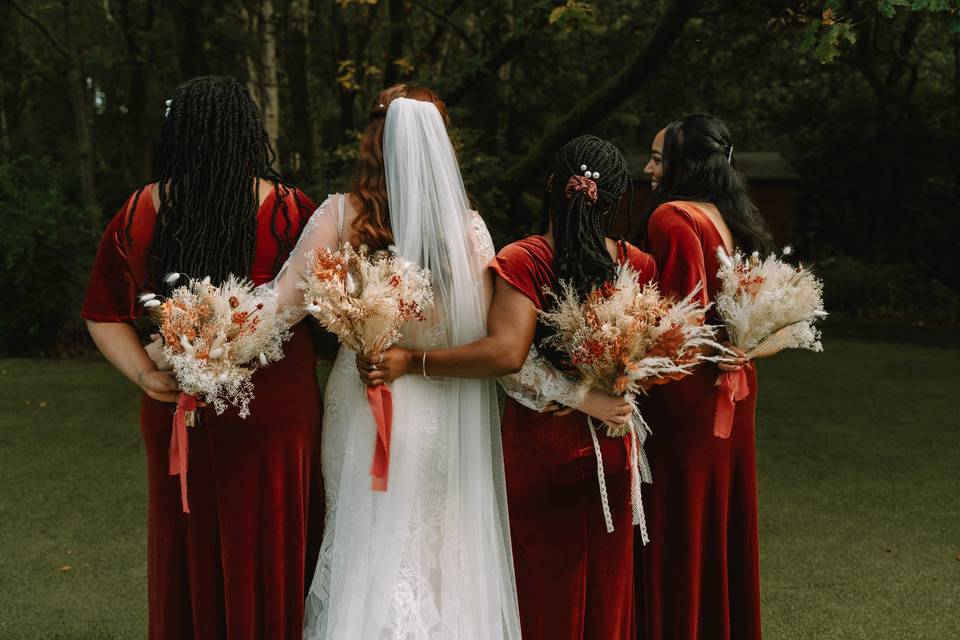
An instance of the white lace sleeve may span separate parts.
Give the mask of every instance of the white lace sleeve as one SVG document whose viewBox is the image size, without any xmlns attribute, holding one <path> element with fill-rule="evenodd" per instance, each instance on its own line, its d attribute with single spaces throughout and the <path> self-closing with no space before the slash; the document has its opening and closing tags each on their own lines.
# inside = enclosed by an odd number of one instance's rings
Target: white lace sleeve
<svg viewBox="0 0 960 640">
<path fill-rule="evenodd" d="M 303 291 L 298 287 L 310 264 L 309 258 L 317 248 L 327 248 L 333 251 L 337 250 L 341 243 L 340 209 L 343 195 L 335 194 L 328 197 L 315 211 L 306 224 L 294 248 L 275 279 L 257 288 L 275 297 L 278 310 L 288 314 L 289 322 L 293 324 L 303 319 L 307 313 L 303 310 Z"/>
<path fill-rule="evenodd" d="M 524 406 L 537 411 L 541 410 L 551 403 L 555 403 L 574 408 L 580 407 L 589 389 L 588 385 L 572 378 L 557 369 L 538 352 L 535 346 L 532 346 L 521 369 L 516 373 L 500 377 L 499 382 L 508 395 Z"/>
<path fill-rule="evenodd" d="M 472 251 L 478 284 L 483 287 L 482 298 L 487 308 L 492 300 L 493 288 L 493 276 L 487 268 L 495 255 L 495 251 L 491 236 L 481 216 L 475 211 L 470 211 L 470 246 Z"/>
</svg>

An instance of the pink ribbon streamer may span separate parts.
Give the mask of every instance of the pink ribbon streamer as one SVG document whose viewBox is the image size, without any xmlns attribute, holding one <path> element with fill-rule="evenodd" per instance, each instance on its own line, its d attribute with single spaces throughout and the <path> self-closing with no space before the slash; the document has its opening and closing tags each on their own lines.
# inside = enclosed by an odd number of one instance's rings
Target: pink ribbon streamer
<svg viewBox="0 0 960 640">
<path fill-rule="evenodd" d="M 736 403 L 746 398 L 749 394 L 749 382 L 745 371 L 746 367 L 742 367 L 735 372 L 729 371 L 721 372 L 715 383 L 719 390 L 716 403 L 713 432 L 715 437 L 726 439 L 730 437 L 732 430 Z"/>
<path fill-rule="evenodd" d="M 187 431 L 187 413 L 196 411 L 197 405 L 197 400 L 195 396 L 180 392 L 174 417 L 169 450 L 169 476 L 179 475 L 181 499 L 183 513 L 190 513 L 187 490 L 188 449 L 189 445 Z"/>
<path fill-rule="evenodd" d="M 377 436 L 370 471 L 372 478 L 371 486 L 374 491 L 387 491 L 389 467 L 391 433 L 392 425 L 392 395 L 390 390 L 385 384 L 374 387 L 366 387 L 367 396 L 377 427 Z"/>
</svg>

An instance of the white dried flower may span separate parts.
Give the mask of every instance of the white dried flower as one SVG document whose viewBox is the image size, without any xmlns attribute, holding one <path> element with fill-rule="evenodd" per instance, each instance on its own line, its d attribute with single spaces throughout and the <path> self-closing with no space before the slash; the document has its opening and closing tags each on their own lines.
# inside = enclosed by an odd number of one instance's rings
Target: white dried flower
<svg viewBox="0 0 960 640">
<path fill-rule="evenodd" d="M 159 307 L 162 303 L 159 299 L 150 299 L 143 303 L 143 306 L 148 309 L 151 308 Z"/>
<path fill-rule="evenodd" d="M 224 349 L 220 347 L 217 347 L 210 350 L 209 354 L 209 358 L 216 360 L 222 358 L 224 354 Z"/>
<path fill-rule="evenodd" d="M 173 284 L 177 282 L 180 278 L 182 274 L 175 272 L 171 272 L 165 276 L 164 280 L 166 284 Z"/>
<path fill-rule="evenodd" d="M 266 355 L 264 353 L 260 353 L 259 356 L 259 361 L 261 365 L 262 366 L 266 366 L 269 362 Z"/>
<path fill-rule="evenodd" d="M 787 245 L 783 248 L 782 252 L 784 256 L 788 256 L 792 255 L 793 251 L 793 249 L 791 245 Z"/>
<path fill-rule="evenodd" d="M 724 267 L 728 268 L 733 266 L 733 264 L 730 257 L 723 246 L 718 246 L 716 251 L 718 259 Z"/>
<path fill-rule="evenodd" d="M 146 294 L 142 294 L 139 298 L 141 302 L 146 302 L 155 299 L 158 295 L 154 293 L 144 293 Z"/>
</svg>

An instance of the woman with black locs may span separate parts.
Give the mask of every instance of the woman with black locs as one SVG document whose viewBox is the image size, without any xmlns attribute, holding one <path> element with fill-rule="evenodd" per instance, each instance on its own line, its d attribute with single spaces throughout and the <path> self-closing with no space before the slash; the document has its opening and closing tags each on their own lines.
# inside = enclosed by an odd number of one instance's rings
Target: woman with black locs
<svg viewBox="0 0 960 640">
<path fill-rule="evenodd" d="M 316 560 L 323 518 L 318 456 L 321 403 L 311 339 L 303 323 L 295 327 L 282 360 L 255 374 L 256 396 L 244 421 L 231 409 L 221 415 L 201 408 L 197 425 L 189 429 L 189 513 L 183 513 L 178 479 L 168 473 L 168 451 L 177 383 L 170 371 L 159 371 L 146 353 L 131 322 L 145 313 L 137 298 L 140 292 L 169 290 L 164 278 L 171 271 L 221 282 L 229 273 L 245 275 L 258 284 L 272 279 L 285 259 L 315 205 L 272 170 L 274 156 L 255 105 L 243 85 L 230 77 L 201 77 L 180 85 L 168 103 L 157 152 L 155 181 L 134 192 L 106 228 L 93 267 L 82 314 L 100 351 L 129 379 L 142 388 L 141 429 L 146 447 L 148 479 L 148 596 L 149 638 L 301 638 L 305 588 Z"/>
</svg>

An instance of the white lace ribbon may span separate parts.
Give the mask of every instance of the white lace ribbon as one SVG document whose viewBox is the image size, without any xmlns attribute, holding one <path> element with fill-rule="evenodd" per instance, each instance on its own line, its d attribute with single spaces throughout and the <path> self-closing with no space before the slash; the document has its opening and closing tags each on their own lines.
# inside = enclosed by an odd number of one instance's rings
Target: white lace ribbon
<svg viewBox="0 0 960 640">
<path fill-rule="evenodd" d="M 628 426 L 630 478 L 631 488 L 632 524 L 640 527 L 640 534 L 643 544 L 647 544 L 649 540 L 642 501 L 641 482 L 652 483 L 652 475 L 643 445 L 650 430 L 639 411 L 634 406 L 634 414 Z M 593 422 L 593 418 L 588 415 L 588 427 L 592 439 L 597 465 L 597 474 L 602 508 L 607 532 L 611 533 L 615 530 L 609 500 L 601 449 L 596 431 L 599 427 Z"/>
</svg>

